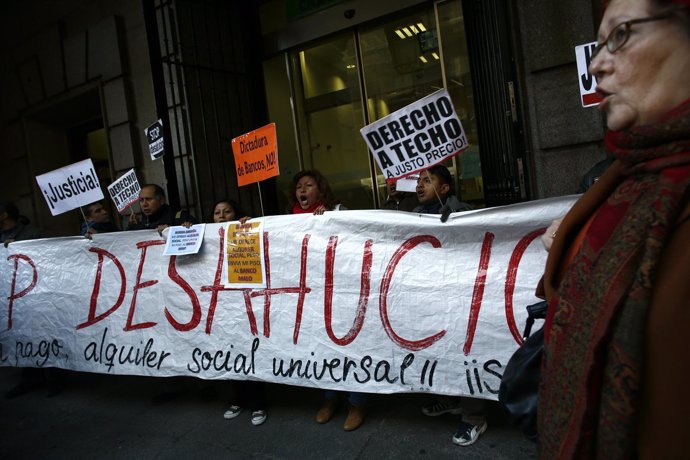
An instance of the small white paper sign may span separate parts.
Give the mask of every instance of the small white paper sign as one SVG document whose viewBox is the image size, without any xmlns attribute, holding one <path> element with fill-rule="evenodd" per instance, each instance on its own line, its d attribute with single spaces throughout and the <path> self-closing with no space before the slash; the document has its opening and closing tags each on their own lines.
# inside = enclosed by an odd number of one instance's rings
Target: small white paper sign
<svg viewBox="0 0 690 460">
<path fill-rule="evenodd" d="M 589 68 L 591 61 L 591 57 L 594 50 L 597 45 L 597 41 L 577 46 L 576 45 L 575 50 L 578 74 L 578 80 L 580 91 L 582 107 L 596 106 L 601 102 L 602 98 L 596 91 L 597 83 L 595 76 L 589 73 Z"/>
<path fill-rule="evenodd" d="M 134 203 L 138 201 L 139 194 L 141 189 L 134 169 L 132 169 L 108 186 L 108 190 L 111 197 L 119 212 L 121 213 Z"/>
<path fill-rule="evenodd" d="M 87 159 L 41 175 L 36 176 L 37 183 L 45 198 L 51 213 L 54 216 L 68 211 L 103 199 L 104 197 L 91 159 Z"/>
<path fill-rule="evenodd" d="M 164 255 L 185 255 L 198 253 L 203 240 L 205 229 L 205 224 L 197 224 L 188 228 L 181 226 L 170 227 L 164 251 Z"/>
<path fill-rule="evenodd" d="M 396 190 L 403 192 L 416 192 L 417 183 L 420 176 L 415 174 L 401 179 L 398 179 L 396 185 Z"/>
</svg>

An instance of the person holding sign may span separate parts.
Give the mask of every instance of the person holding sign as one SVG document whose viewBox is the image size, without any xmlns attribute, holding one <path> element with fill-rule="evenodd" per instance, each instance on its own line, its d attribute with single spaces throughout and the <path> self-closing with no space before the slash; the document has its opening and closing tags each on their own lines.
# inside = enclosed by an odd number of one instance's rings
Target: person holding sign
<svg viewBox="0 0 690 460">
<path fill-rule="evenodd" d="M 196 224 L 196 219 L 185 210 L 181 210 L 176 214 L 173 210 L 166 202 L 166 197 L 163 188 L 155 184 L 146 184 L 141 187 L 139 198 L 140 207 L 143 215 L 140 221 L 133 212 L 130 216 L 128 230 L 157 229 L 159 233 L 169 226 L 177 226 L 185 223 Z"/>
<path fill-rule="evenodd" d="M 419 203 L 414 193 L 401 191 L 397 189 L 397 180 L 389 180 L 386 184 L 388 195 L 386 201 L 382 204 L 381 209 L 395 210 L 400 211 L 412 211 Z"/>
<path fill-rule="evenodd" d="M 334 197 L 327 179 L 318 170 L 302 170 L 294 176 L 290 186 L 290 213 L 297 214 L 307 214 L 322 215 L 326 211 L 341 210 L 345 209 Z M 351 406 L 343 426 L 345 431 L 352 431 L 357 429 L 363 422 L 366 416 L 366 397 L 365 393 L 352 392 L 347 395 Z M 324 401 L 317 412 L 315 419 L 317 423 L 324 424 L 331 420 L 338 407 L 339 391 L 327 390 L 324 393 Z"/>
<path fill-rule="evenodd" d="M 235 397 L 223 414 L 224 419 L 233 419 L 240 415 L 246 407 L 251 410 L 251 421 L 252 425 L 257 426 L 262 425 L 267 419 L 267 414 L 265 392 L 265 383 L 260 381 L 239 380 L 233 382 Z M 223 223 L 240 220 L 241 222 L 246 220 L 246 213 L 240 209 L 239 205 L 230 199 L 223 199 L 215 203 L 213 210 L 212 221 L 215 223 Z"/>
<path fill-rule="evenodd" d="M 605 8 L 590 69 L 597 80 L 602 101 L 597 109 L 606 112 L 605 146 L 617 159 L 564 217 L 550 250 L 539 292 L 548 300 L 541 382 L 538 397 L 538 431 L 541 459 L 597 458 L 618 459 L 639 458 L 687 458 L 690 363 L 684 356 L 690 324 L 690 151 L 690 0 L 611 0 Z"/>
<path fill-rule="evenodd" d="M 99 233 L 104 233 L 118 231 L 118 228 L 113 223 L 108 212 L 103 206 L 102 202 L 100 201 L 88 205 L 83 209 L 85 220 L 81 226 L 80 235 L 89 237 L 94 234 Z"/>
<path fill-rule="evenodd" d="M 467 211 L 473 209 L 470 205 L 460 201 L 453 195 L 453 183 L 452 176 L 447 167 L 441 164 L 437 164 L 419 173 L 420 174 L 416 190 L 419 204 L 412 212 L 430 214 L 443 214 L 446 209 L 448 213 L 453 212 Z"/>
<path fill-rule="evenodd" d="M 325 211 L 338 210 L 346 210 L 334 197 L 327 179 L 317 170 L 303 170 L 295 175 L 291 183 L 289 197 L 290 207 L 288 212 L 293 214 L 310 213 L 317 215 L 323 214 Z"/>
</svg>

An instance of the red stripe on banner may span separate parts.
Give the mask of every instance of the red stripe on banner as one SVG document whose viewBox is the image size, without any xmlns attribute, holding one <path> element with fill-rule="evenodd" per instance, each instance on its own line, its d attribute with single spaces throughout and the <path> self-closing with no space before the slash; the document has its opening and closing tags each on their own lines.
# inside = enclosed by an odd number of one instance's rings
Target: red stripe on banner
<svg viewBox="0 0 690 460">
<path fill-rule="evenodd" d="M 596 93 L 591 93 L 583 95 L 582 96 L 582 100 L 583 106 L 585 106 L 597 104 L 601 102 L 603 98 L 600 94 L 595 92 Z"/>
</svg>

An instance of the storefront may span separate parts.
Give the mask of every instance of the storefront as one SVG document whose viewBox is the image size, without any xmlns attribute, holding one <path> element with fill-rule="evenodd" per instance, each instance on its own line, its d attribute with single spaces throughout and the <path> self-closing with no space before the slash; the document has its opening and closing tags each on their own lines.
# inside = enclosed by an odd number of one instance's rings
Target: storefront
<svg viewBox="0 0 690 460">
<path fill-rule="evenodd" d="M 496 81 L 485 81 L 487 69 L 504 65 L 496 56 L 488 64 L 478 52 L 472 57 L 469 44 L 481 41 L 487 45 L 497 45 L 484 41 L 503 22 L 494 20 L 491 28 L 467 27 L 468 16 L 460 0 L 445 0 L 433 2 L 381 2 L 374 6 L 363 2 L 306 2 L 277 0 L 264 3 L 262 18 L 267 57 L 263 66 L 269 116 L 278 125 L 281 174 L 278 180 L 279 200 L 284 208 L 289 180 L 300 169 L 318 169 L 327 176 L 336 195 L 348 207 L 359 209 L 376 208 L 385 199 L 386 187 L 381 173 L 373 161 L 359 132 L 360 128 L 442 88 L 448 89 L 472 147 L 448 163 L 456 181 L 455 190 L 459 198 L 478 207 L 527 199 L 519 140 L 510 132 L 518 122 L 514 82 L 501 82 L 495 91 Z M 503 128 L 490 119 L 494 110 L 509 118 L 501 149 L 491 136 Z M 489 12 L 470 6 L 475 19 Z M 492 49 L 499 57 L 512 49 Z M 507 76 L 509 69 L 503 69 L 493 80 Z M 493 7 L 504 2 L 489 2 Z M 496 12 L 507 16 L 505 9 Z"/>
</svg>

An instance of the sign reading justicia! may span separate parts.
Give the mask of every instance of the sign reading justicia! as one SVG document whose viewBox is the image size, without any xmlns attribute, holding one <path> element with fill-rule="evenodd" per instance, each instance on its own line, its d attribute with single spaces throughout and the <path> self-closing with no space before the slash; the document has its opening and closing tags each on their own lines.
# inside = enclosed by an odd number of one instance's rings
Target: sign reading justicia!
<svg viewBox="0 0 690 460">
<path fill-rule="evenodd" d="M 94 166 L 91 159 L 87 159 L 38 176 L 36 179 L 53 216 L 63 213 L 81 206 L 89 204 L 104 198 Z"/>
</svg>

